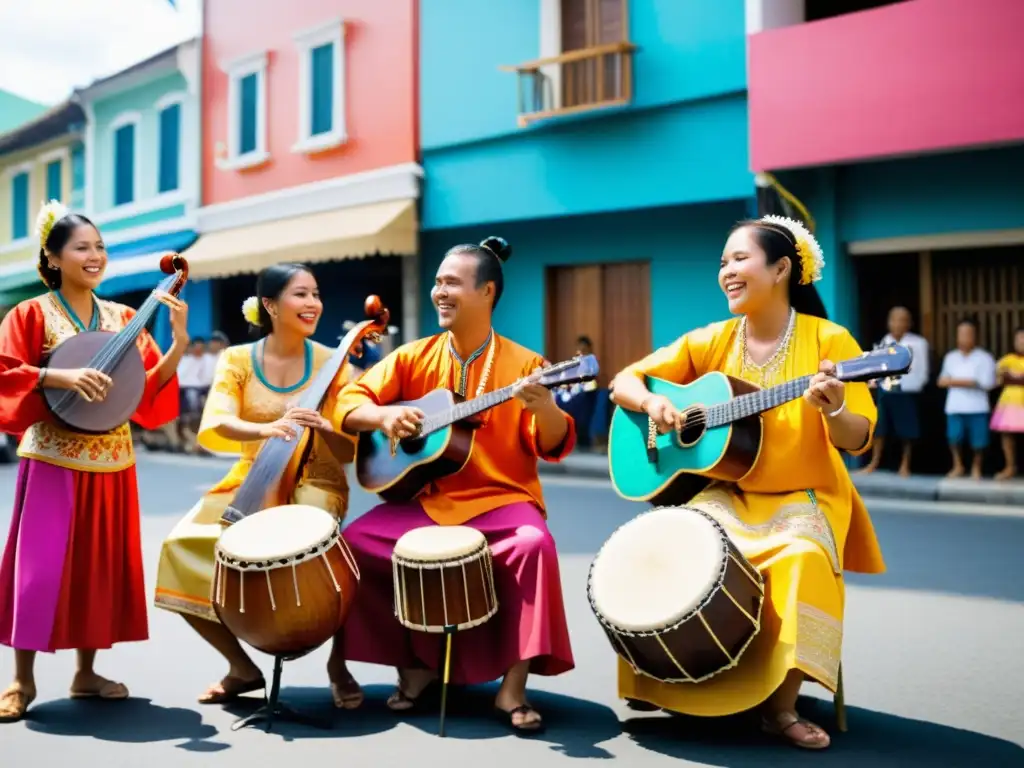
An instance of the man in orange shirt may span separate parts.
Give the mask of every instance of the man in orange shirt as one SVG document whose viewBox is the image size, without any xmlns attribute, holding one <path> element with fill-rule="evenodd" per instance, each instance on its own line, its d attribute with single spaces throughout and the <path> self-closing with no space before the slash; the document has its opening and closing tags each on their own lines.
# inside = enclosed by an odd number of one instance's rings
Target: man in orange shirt
<svg viewBox="0 0 1024 768">
<path fill-rule="evenodd" d="M 404 712 L 434 696 L 442 636 L 406 630 L 395 618 L 392 555 L 397 539 L 410 530 L 429 525 L 469 525 L 484 533 L 490 546 L 500 610 L 492 620 L 457 636 L 450 680 L 459 684 L 479 684 L 505 676 L 494 704 L 516 732 L 537 732 L 543 721 L 526 699 L 527 674 L 558 675 L 574 667 L 563 603 L 556 547 L 545 521 L 546 514 L 537 469 L 537 460 L 560 461 L 575 447 L 574 422 L 558 407 L 549 389 L 524 381 L 515 399 L 483 412 L 470 459 L 463 469 L 432 484 L 411 503 L 382 503 L 349 525 L 343 532 L 357 559 L 362 575 L 355 603 L 344 630 L 344 642 L 337 645 L 345 659 L 394 666 L 399 670 L 398 687 L 387 703 L 391 709 Z M 512 253 L 503 239 L 491 237 L 479 245 L 459 245 L 449 251 L 438 270 L 431 294 L 443 332 L 399 347 L 342 392 L 333 420 L 334 429 L 351 433 L 378 430 L 399 439 L 413 435 L 425 416 L 421 410 L 388 404 L 418 399 L 436 388 L 447 388 L 470 399 L 524 379 L 543 365 L 542 357 L 494 333 L 491 316 L 503 290 L 502 264 Z"/>
</svg>

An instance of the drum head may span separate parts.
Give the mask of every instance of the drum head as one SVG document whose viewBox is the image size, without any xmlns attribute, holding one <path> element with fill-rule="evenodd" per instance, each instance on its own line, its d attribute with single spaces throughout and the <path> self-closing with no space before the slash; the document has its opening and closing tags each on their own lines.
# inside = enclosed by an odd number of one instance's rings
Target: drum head
<svg viewBox="0 0 1024 768">
<path fill-rule="evenodd" d="M 395 546 L 394 555 L 402 559 L 418 562 L 431 562 L 455 559 L 469 555 L 479 550 L 486 542 L 484 535 L 474 528 L 463 526 L 451 526 L 429 525 L 408 532 L 399 539 Z"/>
<path fill-rule="evenodd" d="M 613 626 L 626 632 L 643 632 L 664 629 L 686 616 L 708 595 L 718 581 L 727 551 L 723 534 L 715 523 L 696 510 L 686 507 L 663 507 L 640 515 L 617 529 L 600 550 L 591 566 L 588 589 L 594 611 Z"/>
<path fill-rule="evenodd" d="M 319 508 L 305 505 L 283 505 L 258 512 L 229 527 L 222 533 L 217 545 L 226 556 L 245 562 L 260 562 L 278 558 L 289 558 L 300 554 L 326 540 L 339 531 L 338 522 L 331 514 Z"/>
</svg>

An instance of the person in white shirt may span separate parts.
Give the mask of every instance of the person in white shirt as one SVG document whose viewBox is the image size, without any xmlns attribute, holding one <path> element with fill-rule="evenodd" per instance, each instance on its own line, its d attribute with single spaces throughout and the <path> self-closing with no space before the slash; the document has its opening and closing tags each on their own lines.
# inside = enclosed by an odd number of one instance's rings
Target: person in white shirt
<svg viewBox="0 0 1024 768">
<path fill-rule="evenodd" d="M 957 348 L 946 354 L 937 385 L 948 390 L 946 400 L 947 436 L 954 465 L 947 477 L 961 477 L 965 471 L 961 447 L 966 440 L 973 452 L 971 477 L 980 479 L 983 455 L 989 443 L 989 393 L 996 385 L 996 365 L 992 354 L 976 345 L 977 333 L 976 324 L 970 320 L 962 320 L 957 327 Z"/>
<path fill-rule="evenodd" d="M 912 443 L 920 438 L 920 425 L 919 404 L 921 393 L 928 381 L 930 348 L 925 338 L 910 331 L 912 324 L 912 314 L 906 307 L 898 306 L 891 309 L 888 318 L 889 333 L 880 341 L 882 346 L 894 343 L 907 347 L 912 353 L 912 362 L 909 372 L 900 379 L 898 387 L 891 390 L 877 387 L 876 381 L 870 385 L 878 391 L 878 414 L 871 459 L 861 472 L 866 474 L 874 471 L 880 464 L 886 439 L 890 436 L 902 442 L 902 453 L 898 472 L 903 478 L 911 474 Z"/>
<path fill-rule="evenodd" d="M 194 443 L 194 434 L 203 410 L 206 395 L 212 382 L 212 370 L 208 361 L 205 340 L 194 337 L 187 353 L 179 363 L 177 371 L 180 393 L 180 409 L 179 422 L 181 431 L 191 450 Z"/>
</svg>

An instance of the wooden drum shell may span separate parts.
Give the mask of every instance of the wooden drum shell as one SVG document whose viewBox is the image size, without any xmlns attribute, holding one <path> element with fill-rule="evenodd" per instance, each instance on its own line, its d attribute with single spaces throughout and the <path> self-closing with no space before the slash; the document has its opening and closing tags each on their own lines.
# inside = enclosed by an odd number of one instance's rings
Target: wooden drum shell
<svg viewBox="0 0 1024 768">
<path fill-rule="evenodd" d="M 725 547 L 724 570 L 719 582 L 688 615 L 664 628 L 642 632 L 627 631 L 617 627 L 598 611 L 590 594 L 591 606 L 615 652 L 628 663 L 634 672 L 666 683 L 700 683 L 736 666 L 742 655 L 759 631 L 764 597 L 764 584 L 762 576 L 739 551 L 718 523 L 704 514 L 719 529 Z"/>
<path fill-rule="evenodd" d="M 320 647 L 341 629 L 353 605 L 359 577 L 348 561 L 352 556 L 340 534 L 326 545 L 322 554 L 295 565 L 233 564 L 217 563 L 212 590 L 213 607 L 222 624 L 237 638 L 266 654 L 291 659 L 299 658 Z"/>
<path fill-rule="evenodd" d="M 134 344 L 126 352 L 116 367 L 109 374 L 114 382 L 104 401 L 89 402 L 76 392 L 62 389 L 44 388 L 43 393 L 48 406 L 59 421 L 74 431 L 93 434 L 107 433 L 128 422 L 136 411 L 146 389 L 146 371 L 139 348 Z M 66 370 L 88 367 L 98 352 L 118 334 L 107 331 L 85 331 L 69 337 L 53 350 L 46 363 L 49 368 Z M 70 404 L 65 406 L 57 413 L 56 406 L 65 397 L 70 398 Z"/>
<path fill-rule="evenodd" d="M 487 543 L 467 556 L 434 562 L 412 560 L 393 555 L 393 565 L 396 619 L 406 628 L 428 633 L 441 633 L 452 630 L 464 630 L 483 624 L 496 614 L 498 605 L 493 572 L 493 562 Z"/>
</svg>

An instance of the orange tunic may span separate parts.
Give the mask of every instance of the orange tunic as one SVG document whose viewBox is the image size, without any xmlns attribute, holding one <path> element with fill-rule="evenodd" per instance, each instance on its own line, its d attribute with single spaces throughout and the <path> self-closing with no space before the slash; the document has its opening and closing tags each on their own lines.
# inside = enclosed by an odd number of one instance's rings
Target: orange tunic
<svg viewBox="0 0 1024 768">
<path fill-rule="evenodd" d="M 568 430 L 563 442 L 548 454 L 540 449 L 535 418 L 517 398 L 481 413 L 482 425 L 476 430 L 472 454 L 464 469 L 433 484 L 417 498 L 428 516 L 440 525 L 459 525 L 494 509 L 518 502 L 535 503 L 544 514 L 545 508 L 537 467 L 538 459 L 559 462 L 575 447 L 576 434 L 573 420 L 567 414 Z M 444 388 L 473 397 L 483 375 L 488 353 L 487 344 L 469 356 L 464 366 L 450 347 L 448 334 L 443 333 L 401 346 L 341 391 L 332 424 L 339 432 L 349 412 L 366 403 L 381 405 L 419 399 L 435 389 Z M 513 383 L 546 363 L 541 356 L 494 333 L 495 346 L 492 367 L 485 391 L 492 391 Z"/>
</svg>

